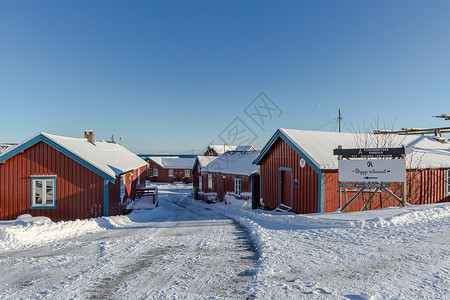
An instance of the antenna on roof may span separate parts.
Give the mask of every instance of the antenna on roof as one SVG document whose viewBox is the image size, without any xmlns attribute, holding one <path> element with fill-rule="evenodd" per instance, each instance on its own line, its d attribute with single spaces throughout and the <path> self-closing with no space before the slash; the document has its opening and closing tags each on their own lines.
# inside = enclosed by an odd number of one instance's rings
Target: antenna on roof
<svg viewBox="0 0 450 300">
<path fill-rule="evenodd" d="M 339 114 L 338 118 L 339 122 L 339 132 L 341 132 L 341 128 L 342 116 L 341 109 L 339 109 Z"/>
</svg>

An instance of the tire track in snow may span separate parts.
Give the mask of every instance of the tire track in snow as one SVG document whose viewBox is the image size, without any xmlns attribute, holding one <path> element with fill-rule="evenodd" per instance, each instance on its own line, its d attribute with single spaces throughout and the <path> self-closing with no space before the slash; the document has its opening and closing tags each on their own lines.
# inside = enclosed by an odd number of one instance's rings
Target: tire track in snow
<svg viewBox="0 0 450 300">
<path fill-rule="evenodd" d="M 242 298 L 248 297 L 243 292 L 248 289 L 252 281 L 253 272 L 248 270 L 254 267 L 254 251 L 246 234 L 234 221 L 222 215 L 215 214 L 209 211 L 205 214 L 188 208 L 180 197 L 165 194 L 160 200 L 172 206 L 177 221 L 152 235 L 154 239 L 173 239 L 173 245 L 158 248 L 157 243 L 148 246 L 153 248 L 139 253 L 130 264 L 122 267 L 122 271 L 114 276 L 104 278 L 97 284 L 90 288 L 89 298 L 93 299 L 106 298 L 119 298 L 129 294 L 141 298 L 154 298 L 177 297 L 198 299 L 212 296 Z M 129 292 L 140 284 L 148 286 L 146 291 L 140 290 L 141 295 Z"/>
</svg>

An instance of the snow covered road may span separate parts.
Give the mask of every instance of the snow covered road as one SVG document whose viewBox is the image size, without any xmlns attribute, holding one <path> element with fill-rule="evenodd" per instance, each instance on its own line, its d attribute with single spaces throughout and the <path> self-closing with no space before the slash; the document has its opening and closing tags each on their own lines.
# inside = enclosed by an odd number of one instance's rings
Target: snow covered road
<svg viewBox="0 0 450 300">
<path fill-rule="evenodd" d="M 36 218 L 31 221 L 0 221 L 0 299 L 211 299 L 340 299 L 344 300 L 413 299 L 450 299 L 450 203 L 382 209 L 355 213 L 331 213 L 300 215 L 250 209 L 250 204 L 239 200 L 230 200 L 231 205 L 219 203 L 213 205 L 189 199 L 190 190 L 182 185 L 160 185 L 160 206 L 154 210 L 137 212 L 122 216 L 54 223 Z"/>
<path fill-rule="evenodd" d="M 34 246 L 0 252 L 1 283 L 0 296 L 7 298 L 18 298 L 37 299 L 41 298 L 64 299 L 71 298 L 94 299 L 147 299 L 181 298 L 198 299 L 215 297 L 222 298 L 246 298 L 246 292 L 252 284 L 255 261 L 255 251 L 249 243 L 245 232 L 240 229 L 237 223 L 218 212 L 204 207 L 199 210 L 189 209 L 192 200 L 188 197 L 190 190 L 161 190 L 160 197 L 160 207 L 154 211 L 135 213 L 125 216 L 97 219 L 99 228 L 91 233 L 72 236 L 47 243 L 43 241 Z"/>
</svg>

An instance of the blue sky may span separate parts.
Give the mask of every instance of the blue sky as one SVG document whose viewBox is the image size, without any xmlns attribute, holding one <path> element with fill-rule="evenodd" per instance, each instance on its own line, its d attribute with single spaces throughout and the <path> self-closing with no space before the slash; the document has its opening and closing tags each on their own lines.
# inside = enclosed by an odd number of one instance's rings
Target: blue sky
<svg viewBox="0 0 450 300">
<path fill-rule="evenodd" d="M 222 133 L 237 121 L 253 133 L 253 144 L 261 148 L 277 128 L 335 131 L 338 108 L 343 111 L 343 131 L 354 131 L 374 127 L 377 121 L 387 128 L 450 126 L 450 121 L 432 118 L 435 114 L 450 113 L 450 1 L 142 1 L 42 1 L 0 0 L 0 99 L 2 115 L 0 142 L 20 142 L 40 131 L 80 138 L 85 129 L 94 129 L 98 139 L 123 138 L 123 144 L 135 152 L 160 153 L 182 153 L 199 152 L 209 143 L 224 144 Z M 244 111 L 261 92 L 265 93 L 279 109 L 260 126 Z"/>
</svg>

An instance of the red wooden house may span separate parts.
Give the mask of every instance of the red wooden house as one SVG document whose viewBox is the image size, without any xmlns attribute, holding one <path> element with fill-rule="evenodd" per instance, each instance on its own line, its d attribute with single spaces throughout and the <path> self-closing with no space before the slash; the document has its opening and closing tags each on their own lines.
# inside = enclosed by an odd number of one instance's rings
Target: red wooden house
<svg viewBox="0 0 450 300">
<path fill-rule="evenodd" d="M 93 131 L 85 131 L 85 138 L 73 138 L 53 135 L 46 133 L 40 133 L 19 144 L 0 155 L 0 219 L 11 220 L 22 214 L 29 214 L 33 216 L 47 216 L 54 221 L 82 219 L 95 217 L 116 215 L 124 213 L 129 200 L 135 197 L 136 188 L 145 185 L 147 163 L 137 156 L 118 144 L 95 140 Z"/>
<path fill-rule="evenodd" d="M 227 151 L 201 169 L 201 176 L 198 195 L 201 200 L 213 202 L 218 201 L 224 201 L 227 194 L 236 198 L 246 200 L 252 199 L 252 179 L 254 175 L 258 173 L 259 169 L 257 165 L 251 163 L 258 155 L 260 151 Z"/>
<path fill-rule="evenodd" d="M 192 177 L 191 172 L 195 159 L 195 158 L 166 157 L 158 157 L 153 156 L 146 158 L 150 168 L 148 174 L 150 181 L 155 182 L 170 182 L 182 181 L 185 183 L 192 183 Z"/>
<path fill-rule="evenodd" d="M 203 185 L 203 179 L 201 174 L 201 170 L 218 157 L 216 156 L 204 156 L 198 155 L 195 159 L 193 167 L 191 171 L 193 185 L 193 189 L 195 198 L 196 199 L 198 200 L 198 191 L 202 191 Z"/>
<path fill-rule="evenodd" d="M 450 142 L 440 143 L 435 138 L 428 136 L 381 135 L 325 132 L 309 131 L 286 129 L 278 129 L 265 146 L 253 163 L 260 165 L 261 181 L 261 197 L 266 208 L 275 209 L 281 204 L 291 207 L 294 213 L 304 213 L 331 212 L 339 209 L 338 164 L 337 158 L 332 152 L 341 144 L 344 149 L 355 148 L 378 148 L 397 147 L 403 145 L 408 146 L 413 152 L 406 157 L 407 167 L 406 177 L 407 191 L 407 201 L 411 204 L 424 204 L 450 201 Z M 399 205 L 392 196 L 383 191 L 371 204 L 370 209 Z M 349 211 L 356 211 L 361 209 L 367 200 L 368 195 L 361 194 L 349 207 Z M 400 183 L 392 183 L 392 189 L 397 196 L 401 195 Z M 349 197 L 355 195 L 356 190 L 347 190 Z"/>
</svg>

